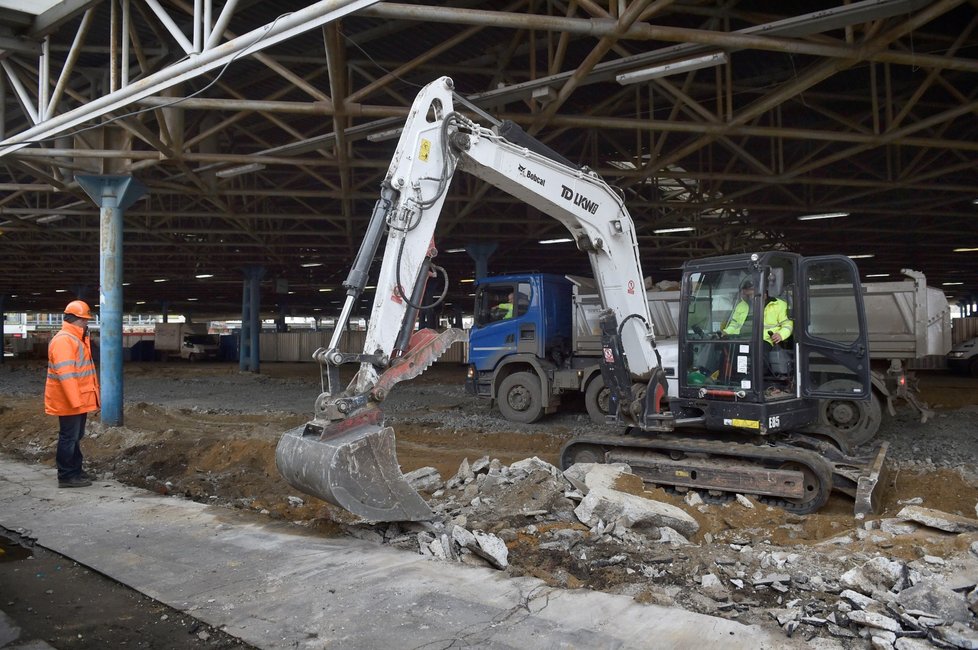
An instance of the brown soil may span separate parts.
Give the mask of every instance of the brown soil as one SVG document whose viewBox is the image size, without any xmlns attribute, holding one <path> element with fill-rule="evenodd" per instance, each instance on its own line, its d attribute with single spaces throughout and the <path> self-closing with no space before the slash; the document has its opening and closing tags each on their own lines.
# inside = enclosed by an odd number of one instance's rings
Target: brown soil
<svg viewBox="0 0 978 650">
<path fill-rule="evenodd" d="M 258 511 L 274 518 L 303 523 L 318 534 L 342 534 L 338 524 L 353 522 L 349 515 L 328 504 L 297 492 L 278 477 L 273 454 L 280 434 L 308 420 L 302 412 L 264 411 L 259 405 L 254 412 L 225 411 L 202 395 L 199 407 L 173 407 L 163 398 L 158 403 L 136 402 L 125 405 L 125 427 L 107 428 L 95 420 L 83 445 L 87 459 L 95 470 L 129 484 L 197 500 Z M 684 585 L 712 563 L 717 553 L 729 552 L 728 543 L 804 548 L 848 534 L 854 538 L 845 545 L 846 553 L 881 553 L 911 561 L 926 555 L 946 556 L 966 549 L 975 536 L 947 535 L 929 530 L 883 542 L 857 541 L 855 531 L 866 526 L 852 516 L 852 501 L 837 495 L 817 514 L 800 517 L 757 502 L 752 510 L 734 501 L 692 508 L 683 503 L 682 494 L 648 489 L 637 479 L 617 487 L 679 506 L 699 521 L 700 529 L 692 539 L 698 546 L 656 550 L 620 563 L 595 564 L 595 554 L 611 557 L 622 552 L 621 546 L 590 545 L 588 562 L 577 554 L 539 549 L 541 538 L 549 531 L 542 525 L 532 535 L 522 531 L 509 542 L 512 573 L 536 576 L 551 584 L 630 593 L 641 602 L 671 602 L 658 589 L 671 585 Z M 435 371 L 416 380 L 426 401 L 404 407 L 387 421 L 396 429 L 398 458 L 404 472 L 433 465 L 445 479 L 455 474 L 461 460 L 489 456 L 507 464 L 533 455 L 555 464 L 561 445 L 574 435 L 578 420 L 566 420 L 528 430 L 498 424 L 458 426 L 455 397 L 445 401 L 442 388 L 461 380 L 458 368 Z M 898 501 L 920 497 L 926 507 L 974 517 L 978 490 L 971 462 L 955 467 L 924 467 L 897 463 L 885 494 L 883 512 L 869 520 L 893 517 L 904 506 Z M 0 396 L 0 451 L 24 460 L 53 465 L 56 440 L 56 420 L 43 414 L 40 396 Z M 306 381 L 316 370 L 310 364 L 268 367 L 261 378 L 243 378 L 235 369 L 189 366 L 152 368 L 154 378 L 162 380 L 200 381 L 202 386 L 237 381 L 262 383 Z M 942 377 L 936 390 L 947 402 L 977 403 L 975 382 L 951 389 L 957 379 Z M 635 564 L 669 567 L 649 591 L 647 578 L 625 568 Z M 526 528 L 527 518 L 480 522 L 491 531 Z M 546 525 L 588 531 L 577 522 Z M 126 374 L 149 372 L 139 366 Z"/>
</svg>

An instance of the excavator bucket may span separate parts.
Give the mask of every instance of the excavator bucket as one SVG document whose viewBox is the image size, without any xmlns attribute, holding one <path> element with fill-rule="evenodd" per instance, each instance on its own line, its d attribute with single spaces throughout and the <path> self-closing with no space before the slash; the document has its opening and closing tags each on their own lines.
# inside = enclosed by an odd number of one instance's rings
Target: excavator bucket
<svg viewBox="0 0 978 650">
<path fill-rule="evenodd" d="M 332 427 L 322 428 L 310 423 L 287 432 L 281 437 L 276 450 L 276 463 L 279 471 L 289 484 L 303 492 L 323 499 L 369 521 L 419 521 L 433 518 L 433 514 L 427 504 L 403 477 L 396 458 L 393 428 L 368 421 L 342 426 L 338 431 Z"/>
<path fill-rule="evenodd" d="M 280 440 L 276 450 L 276 464 L 280 473 L 290 485 L 303 492 L 323 499 L 369 521 L 417 521 L 430 519 L 434 516 L 427 504 L 402 476 L 396 456 L 393 428 L 384 425 L 382 412 L 378 406 L 397 383 L 418 376 L 453 344 L 466 339 L 466 333 L 458 328 L 438 332 L 426 329 L 414 333 L 406 351 L 379 378 L 372 391 L 374 403 L 347 419 L 331 423 L 315 420 L 285 433 Z"/>
</svg>

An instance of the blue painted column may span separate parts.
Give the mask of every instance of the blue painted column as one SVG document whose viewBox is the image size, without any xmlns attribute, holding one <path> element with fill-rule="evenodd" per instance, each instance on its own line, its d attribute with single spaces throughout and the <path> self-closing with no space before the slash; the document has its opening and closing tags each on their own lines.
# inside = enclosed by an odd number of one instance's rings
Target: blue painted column
<svg viewBox="0 0 978 650">
<path fill-rule="evenodd" d="M 103 175 L 99 176 L 79 175 L 75 178 L 100 209 L 100 346 L 101 421 L 108 426 L 121 426 L 123 422 L 123 386 L 122 375 L 123 345 L 122 326 L 123 304 L 123 216 L 126 209 L 145 194 L 147 188 L 130 176 Z"/>
<path fill-rule="evenodd" d="M 466 251 L 469 255 L 476 263 L 475 278 L 480 279 L 488 275 L 488 260 L 498 247 L 498 242 L 487 243 L 483 242 L 476 243 L 470 243 L 466 245 Z"/>
<path fill-rule="evenodd" d="M 249 266 L 242 269 L 244 277 L 241 320 L 242 324 L 240 340 L 239 367 L 240 371 L 259 372 L 259 359 L 260 351 L 259 336 L 261 328 L 260 311 L 260 283 L 265 273 L 265 269 L 260 266 Z"/>
</svg>

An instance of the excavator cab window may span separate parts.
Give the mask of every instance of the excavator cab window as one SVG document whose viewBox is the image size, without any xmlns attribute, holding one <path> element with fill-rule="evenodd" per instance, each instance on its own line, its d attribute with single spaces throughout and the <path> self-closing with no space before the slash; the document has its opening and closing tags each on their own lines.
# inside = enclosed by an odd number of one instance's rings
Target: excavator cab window
<svg viewBox="0 0 978 650">
<path fill-rule="evenodd" d="M 757 276 L 741 268 L 691 273 L 686 278 L 687 305 L 684 359 L 686 386 L 693 388 L 704 386 L 737 389 L 748 389 L 752 388 L 754 330 L 759 301 Z"/>
</svg>

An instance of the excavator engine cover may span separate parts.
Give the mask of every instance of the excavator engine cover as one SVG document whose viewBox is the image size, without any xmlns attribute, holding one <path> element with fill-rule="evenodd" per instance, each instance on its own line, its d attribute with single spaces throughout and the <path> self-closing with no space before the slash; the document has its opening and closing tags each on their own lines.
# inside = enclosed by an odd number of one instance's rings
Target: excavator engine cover
<svg viewBox="0 0 978 650">
<path fill-rule="evenodd" d="M 315 496 L 357 515 L 368 521 L 417 521 L 431 519 L 433 514 L 428 505 L 403 477 L 397 462 L 393 428 L 369 421 L 345 424 L 337 430 L 318 426 L 313 422 L 286 432 L 281 438 L 276 449 L 276 464 L 279 471 L 289 484 L 304 493 Z"/>
</svg>

